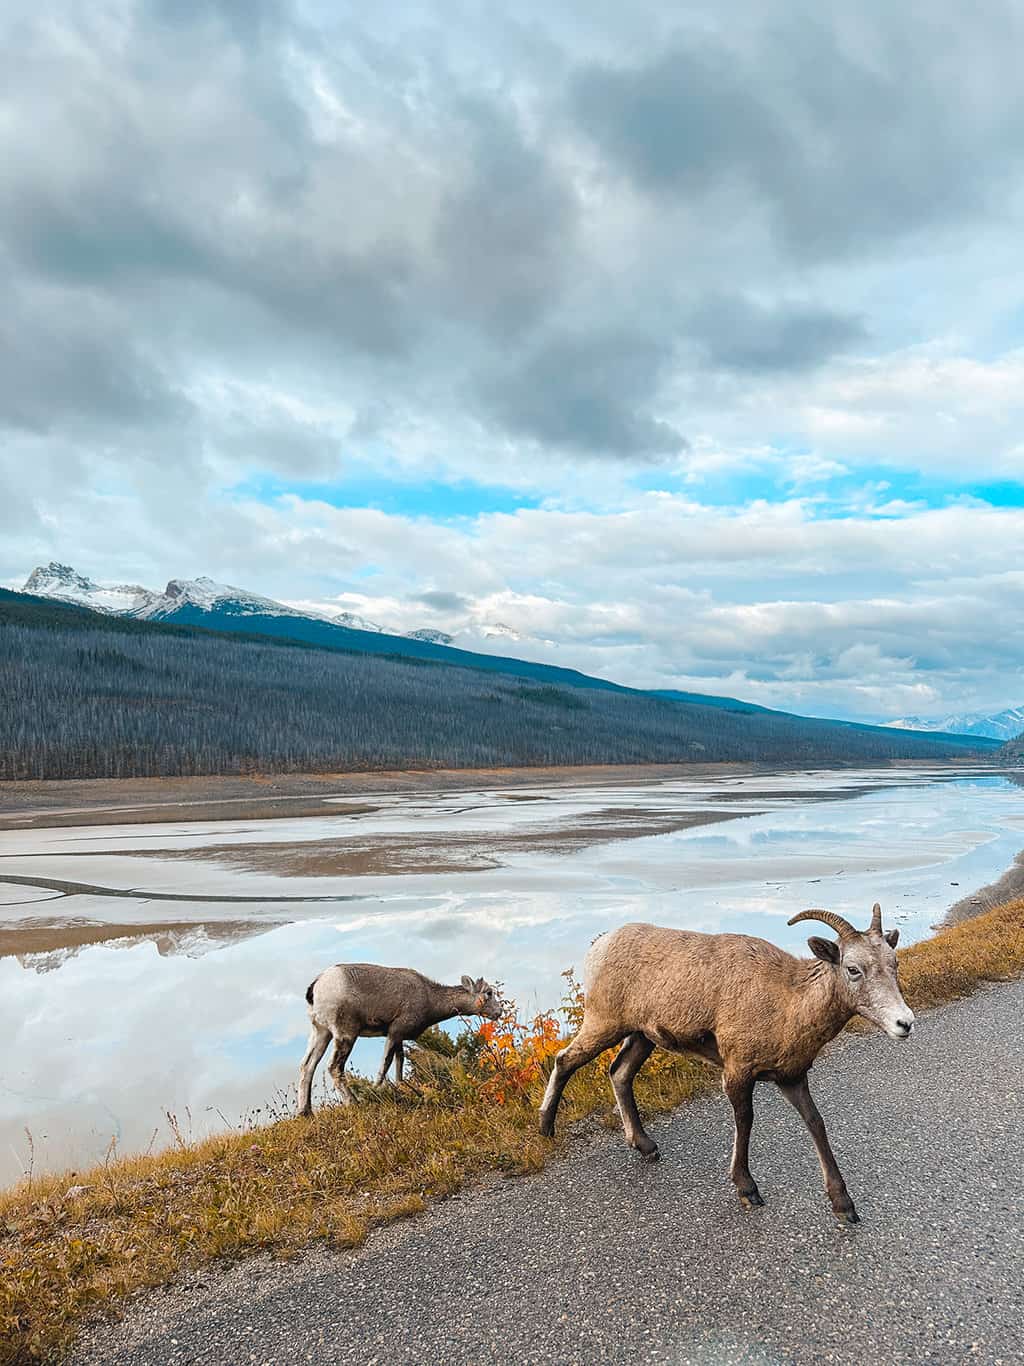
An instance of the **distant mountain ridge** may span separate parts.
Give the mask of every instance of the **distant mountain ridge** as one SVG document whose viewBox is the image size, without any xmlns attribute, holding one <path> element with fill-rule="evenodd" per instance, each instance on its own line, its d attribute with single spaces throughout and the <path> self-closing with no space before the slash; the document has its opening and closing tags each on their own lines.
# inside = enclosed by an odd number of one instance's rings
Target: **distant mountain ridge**
<svg viewBox="0 0 1024 1366">
<path fill-rule="evenodd" d="M 479 669 L 576 687 L 625 692 L 633 691 L 611 681 L 582 674 L 578 670 L 460 648 L 449 634 L 425 628 L 403 635 L 390 633 L 377 624 L 344 612 L 333 617 L 310 610 L 303 611 L 244 590 L 203 577 L 192 580 L 171 580 L 162 594 L 132 585 L 109 587 L 97 584 L 68 565 L 55 562 L 32 571 L 23 591 L 40 598 L 101 612 L 104 616 L 225 632 L 240 632 L 353 653 L 385 654 Z M 495 626 L 494 635 L 511 634 L 507 627 Z M 708 698 L 707 705 L 718 705 L 718 699 Z"/>
<path fill-rule="evenodd" d="M 133 584 L 101 585 L 66 564 L 53 561 L 35 568 L 26 580 L 23 592 L 125 618 L 233 632 L 241 631 L 352 652 L 399 655 L 504 673 L 578 687 L 627 692 L 644 692 L 567 668 L 467 648 L 451 633 L 426 627 L 399 634 L 355 613 L 342 611 L 332 614 L 293 607 L 245 589 L 220 583 L 208 577 L 170 580 L 161 593 Z M 1024 731 L 1024 709 L 1010 709 L 993 717 L 953 717 L 934 723 L 913 718 L 886 723 L 884 728 L 1003 741 Z M 729 697 L 674 690 L 658 690 L 644 694 L 682 703 L 782 718 L 791 714 Z M 508 625 L 498 623 L 480 628 L 479 635 L 487 639 L 520 640 L 520 636 Z M 829 720 L 828 725 L 862 728 L 865 723 Z M 1004 717 L 1004 729 L 995 726 Z"/>
<path fill-rule="evenodd" d="M 144 620 L 170 621 L 186 607 L 212 613 L 223 612 L 238 616 L 284 616 L 320 620 L 349 628 L 382 633 L 385 628 L 352 613 L 340 612 L 336 615 L 299 610 L 247 590 L 220 583 L 204 575 L 192 580 L 171 579 L 161 593 L 136 585 L 101 585 L 67 565 L 52 560 L 49 565 L 36 567 L 26 580 L 23 591 L 34 595 L 54 598 L 99 610 Z"/>
<path fill-rule="evenodd" d="M 122 777 L 249 772 L 334 772 L 375 769 L 739 761 L 793 767 L 977 759 L 999 747 L 993 739 L 916 732 L 794 715 L 705 695 L 658 696 L 558 667 L 342 627 L 307 617 L 209 611 L 205 590 L 177 609 L 174 622 L 96 610 L 73 602 L 0 590 L 0 670 L 5 702 L 0 709 L 0 778 Z M 317 642 L 298 635 L 319 630 Z"/>
<path fill-rule="evenodd" d="M 917 717 L 908 717 L 884 723 L 887 728 L 924 732 L 942 732 L 985 737 L 1005 741 L 1014 740 L 1024 732 L 1024 706 L 1007 708 L 995 713 L 972 713 L 953 715 L 934 720 Z"/>
<path fill-rule="evenodd" d="M 425 628 L 398 635 L 361 616 L 343 611 L 333 615 L 294 608 L 250 591 L 201 576 L 193 580 L 171 579 L 162 594 L 133 584 L 102 586 L 68 565 L 54 561 L 31 571 L 23 592 L 125 618 L 227 632 L 241 632 L 350 652 L 394 655 L 502 673 L 553 684 L 658 697 L 678 703 L 781 718 L 795 715 L 729 697 L 676 690 L 659 690 L 648 693 L 569 668 L 463 648 L 451 633 Z M 513 628 L 497 623 L 481 632 L 487 638 L 519 639 Z M 822 720 L 822 724 L 866 731 L 881 729 L 861 722 Z M 923 724 L 921 729 L 938 738 L 962 734 Z M 987 749 L 1000 737 L 977 731 L 971 738 L 985 740 Z M 914 729 L 890 722 L 884 729 Z"/>
<path fill-rule="evenodd" d="M 359 614 L 342 610 L 332 613 L 297 608 L 232 585 L 223 584 L 203 575 L 194 579 L 171 579 L 162 592 L 130 584 L 102 585 L 65 564 L 52 560 L 48 565 L 35 567 L 26 580 L 22 592 L 72 603 L 105 612 L 145 620 L 181 622 L 186 612 L 200 611 L 216 617 L 249 618 L 262 617 L 321 622 L 349 630 L 448 646 L 456 640 L 456 634 L 431 628 L 420 628 L 406 632 L 396 632 Z M 503 623 L 481 624 L 478 633 L 483 639 L 520 639 L 519 633 Z"/>
</svg>

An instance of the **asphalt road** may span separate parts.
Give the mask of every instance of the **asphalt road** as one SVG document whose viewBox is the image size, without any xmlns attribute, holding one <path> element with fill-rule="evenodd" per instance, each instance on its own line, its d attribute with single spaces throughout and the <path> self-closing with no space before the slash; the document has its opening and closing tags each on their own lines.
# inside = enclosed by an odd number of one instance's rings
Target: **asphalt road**
<svg viewBox="0 0 1024 1366">
<path fill-rule="evenodd" d="M 767 1206 L 742 1212 L 726 1176 L 732 1115 L 722 1098 L 697 1103 L 652 1126 L 662 1148 L 662 1162 L 647 1166 L 614 1136 L 593 1138 L 534 1178 L 500 1182 L 377 1235 L 356 1255 L 313 1253 L 293 1265 L 254 1260 L 140 1301 L 121 1324 L 102 1329 L 81 1345 L 76 1363 L 386 1363 L 540 1363 L 544 1362 L 773 1363 L 1024 1363 L 1024 981 L 926 1016 L 907 1045 L 876 1038 L 846 1040 L 812 1073 L 812 1084 L 863 1223 L 841 1227 L 829 1211 L 809 1138 L 797 1117 L 771 1087 L 758 1088 L 751 1164 Z"/>
</svg>

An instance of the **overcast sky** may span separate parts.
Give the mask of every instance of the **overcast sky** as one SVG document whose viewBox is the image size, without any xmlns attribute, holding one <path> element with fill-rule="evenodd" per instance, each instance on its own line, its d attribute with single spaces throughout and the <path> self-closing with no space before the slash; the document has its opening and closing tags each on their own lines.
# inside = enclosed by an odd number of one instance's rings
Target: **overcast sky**
<svg viewBox="0 0 1024 1366">
<path fill-rule="evenodd" d="M 147 584 L 204 574 L 282 599 L 356 610 L 394 628 L 504 622 L 528 637 L 517 649 L 635 684 L 714 691 L 808 712 L 883 718 L 1024 703 L 1024 277 L 1021 267 L 1024 106 L 1018 95 L 1024 12 L 1020 4 L 848 3 L 483 3 L 293 4 L 264 0 L 157 0 L 141 3 L 6 0 L 0 37 L 0 581 L 18 586 L 35 563 L 57 558 L 98 579 Z"/>
</svg>

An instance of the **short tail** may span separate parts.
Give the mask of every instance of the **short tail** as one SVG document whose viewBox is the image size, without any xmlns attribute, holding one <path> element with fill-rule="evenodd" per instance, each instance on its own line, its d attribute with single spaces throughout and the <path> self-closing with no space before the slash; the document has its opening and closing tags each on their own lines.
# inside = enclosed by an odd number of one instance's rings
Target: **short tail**
<svg viewBox="0 0 1024 1366">
<path fill-rule="evenodd" d="M 313 980 L 308 987 L 305 996 L 307 1003 L 312 1007 L 314 988 L 318 979 L 319 978 Z"/>
</svg>

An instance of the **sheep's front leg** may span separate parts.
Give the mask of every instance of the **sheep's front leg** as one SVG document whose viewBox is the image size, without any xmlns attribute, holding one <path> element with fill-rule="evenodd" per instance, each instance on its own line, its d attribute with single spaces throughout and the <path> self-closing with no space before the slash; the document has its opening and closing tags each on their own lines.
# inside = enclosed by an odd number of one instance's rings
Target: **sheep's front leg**
<svg viewBox="0 0 1024 1366">
<path fill-rule="evenodd" d="M 624 1036 L 621 1030 L 590 1024 L 585 1017 L 579 1033 L 555 1058 L 539 1113 L 539 1132 L 545 1136 L 553 1136 L 555 1131 L 555 1119 L 564 1088 L 573 1074 L 604 1051 L 621 1041 Z"/>
<path fill-rule="evenodd" d="M 637 1107 L 633 1090 L 634 1078 L 653 1051 L 654 1045 L 642 1033 L 633 1033 L 626 1038 L 610 1069 L 610 1077 L 628 1144 L 650 1160 L 656 1160 L 659 1155 L 658 1145 L 644 1130 Z"/>
<path fill-rule="evenodd" d="M 754 1081 L 752 1077 L 744 1075 L 739 1076 L 726 1074 L 723 1078 L 723 1088 L 733 1107 L 735 1123 L 735 1133 L 730 1175 L 735 1185 L 742 1205 L 747 1209 L 763 1205 L 763 1201 L 756 1183 L 749 1170 L 749 1143 L 753 1119 L 753 1101 Z"/>
<path fill-rule="evenodd" d="M 802 1117 L 813 1139 L 833 1211 L 840 1220 L 852 1224 L 859 1222 L 857 1212 L 829 1143 L 823 1119 L 810 1094 L 806 1073 L 798 1081 L 788 1085 L 779 1084 L 779 1089 Z"/>
<path fill-rule="evenodd" d="M 386 1047 L 384 1056 L 376 1077 L 375 1084 L 379 1086 L 383 1084 L 385 1080 L 396 1050 L 396 1045 L 389 1037 Z"/>
<path fill-rule="evenodd" d="M 388 1035 L 384 1057 L 376 1079 L 376 1085 L 382 1085 L 386 1078 L 388 1070 L 393 1060 L 395 1061 L 395 1074 L 396 1084 L 401 1085 L 403 1078 L 404 1051 L 402 1038 Z"/>
</svg>

